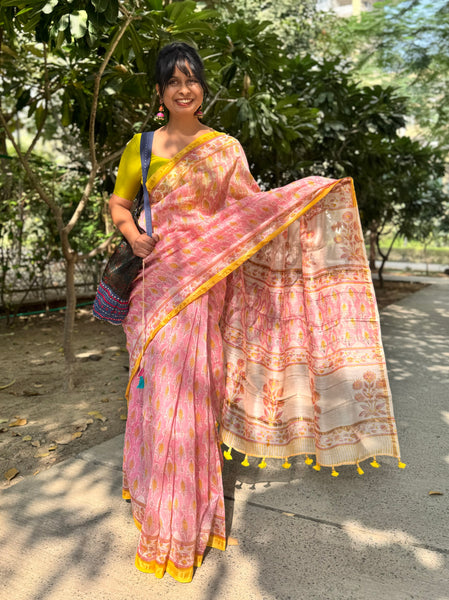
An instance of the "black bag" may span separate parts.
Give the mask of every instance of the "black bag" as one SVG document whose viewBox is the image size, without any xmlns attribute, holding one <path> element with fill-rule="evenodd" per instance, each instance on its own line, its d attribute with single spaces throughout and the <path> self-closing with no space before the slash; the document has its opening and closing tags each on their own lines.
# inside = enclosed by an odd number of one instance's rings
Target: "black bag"
<svg viewBox="0 0 449 600">
<path fill-rule="evenodd" d="M 143 259 L 134 255 L 131 247 L 127 240 L 123 237 L 106 264 L 101 281 L 98 287 L 93 307 L 93 315 L 97 318 L 113 324 L 121 324 L 129 310 L 129 299 L 133 282 L 142 267 Z M 146 228 L 147 234 L 151 236 L 152 232 L 151 212 L 146 184 L 147 174 L 151 159 L 152 144 L 154 132 L 144 132 L 141 137 L 140 150 L 142 173 L 142 186 L 137 198 L 132 212 L 136 224 L 142 208 L 145 210 Z M 141 227 L 137 225 L 140 232 L 145 232 Z"/>
</svg>

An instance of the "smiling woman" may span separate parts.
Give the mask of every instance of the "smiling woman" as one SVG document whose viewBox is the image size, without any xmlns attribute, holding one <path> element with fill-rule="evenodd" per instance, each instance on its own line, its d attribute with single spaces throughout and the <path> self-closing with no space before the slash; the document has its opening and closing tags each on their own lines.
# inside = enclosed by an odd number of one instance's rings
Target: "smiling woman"
<svg viewBox="0 0 449 600">
<path fill-rule="evenodd" d="M 179 581 L 191 581 L 194 567 L 201 565 L 206 545 L 225 550 L 226 536 L 220 441 L 260 460 L 259 468 L 267 467 L 266 457 L 281 459 L 285 468 L 290 467 L 289 456 L 314 455 L 316 471 L 327 465 L 337 477 L 336 465 L 356 464 L 369 457 L 381 454 L 400 457 L 374 296 L 351 178 L 339 180 L 310 177 L 272 191 L 261 192 L 250 172 L 243 149 L 235 138 L 208 128 L 198 120 L 198 111 L 207 92 L 201 61 L 194 49 L 180 42 L 163 47 L 157 62 L 157 90 L 168 116 L 168 123 L 155 132 L 148 180 L 154 235 L 140 233 L 131 215 L 132 200 L 140 184 L 140 133 L 129 143 L 121 159 L 116 186 L 110 201 L 112 218 L 130 243 L 135 254 L 144 258 L 144 268 L 133 284 L 129 312 L 124 322 L 130 360 L 129 403 L 124 452 L 123 496 L 130 499 L 135 523 L 141 530 L 135 566 L 160 578 L 166 571 Z M 145 229 L 145 214 L 140 215 L 139 225 Z M 231 448 L 224 455 L 232 459 Z"/>
</svg>

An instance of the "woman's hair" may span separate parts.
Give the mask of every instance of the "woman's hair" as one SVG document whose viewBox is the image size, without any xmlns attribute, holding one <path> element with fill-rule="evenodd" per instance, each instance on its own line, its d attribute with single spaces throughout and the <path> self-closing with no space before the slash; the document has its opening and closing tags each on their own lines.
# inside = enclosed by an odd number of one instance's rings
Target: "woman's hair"
<svg viewBox="0 0 449 600">
<path fill-rule="evenodd" d="M 160 50 L 156 63 L 156 81 L 159 85 L 161 98 L 176 67 L 185 75 L 189 75 L 189 66 L 191 72 L 199 82 L 203 90 L 204 96 L 208 95 L 208 87 L 205 79 L 203 62 L 197 52 L 194 48 L 183 42 L 174 42 L 167 45 Z"/>
</svg>

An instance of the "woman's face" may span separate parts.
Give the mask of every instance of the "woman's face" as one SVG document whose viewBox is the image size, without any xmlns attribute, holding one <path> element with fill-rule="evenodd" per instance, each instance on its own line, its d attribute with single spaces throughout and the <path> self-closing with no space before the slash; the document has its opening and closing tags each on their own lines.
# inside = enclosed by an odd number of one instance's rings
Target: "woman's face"
<svg viewBox="0 0 449 600">
<path fill-rule="evenodd" d="M 203 90 L 201 85 L 192 72 L 187 64 L 188 76 L 176 66 L 164 91 L 162 99 L 165 106 L 172 116 L 193 116 L 196 110 L 201 106 L 203 99 Z M 160 90 L 158 84 L 156 88 L 160 96 Z"/>
</svg>

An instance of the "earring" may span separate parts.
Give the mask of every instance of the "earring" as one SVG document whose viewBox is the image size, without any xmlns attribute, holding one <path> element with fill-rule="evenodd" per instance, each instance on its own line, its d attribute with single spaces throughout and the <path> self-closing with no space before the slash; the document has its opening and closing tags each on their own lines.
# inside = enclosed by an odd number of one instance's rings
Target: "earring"
<svg viewBox="0 0 449 600">
<path fill-rule="evenodd" d="M 202 118 L 204 115 L 202 111 L 202 106 L 200 105 L 198 109 L 195 111 L 194 115 L 198 118 Z"/>
<path fill-rule="evenodd" d="M 161 102 L 159 109 L 159 110 L 155 118 L 156 121 L 162 122 L 165 120 L 164 107 L 162 103 Z"/>
</svg>

